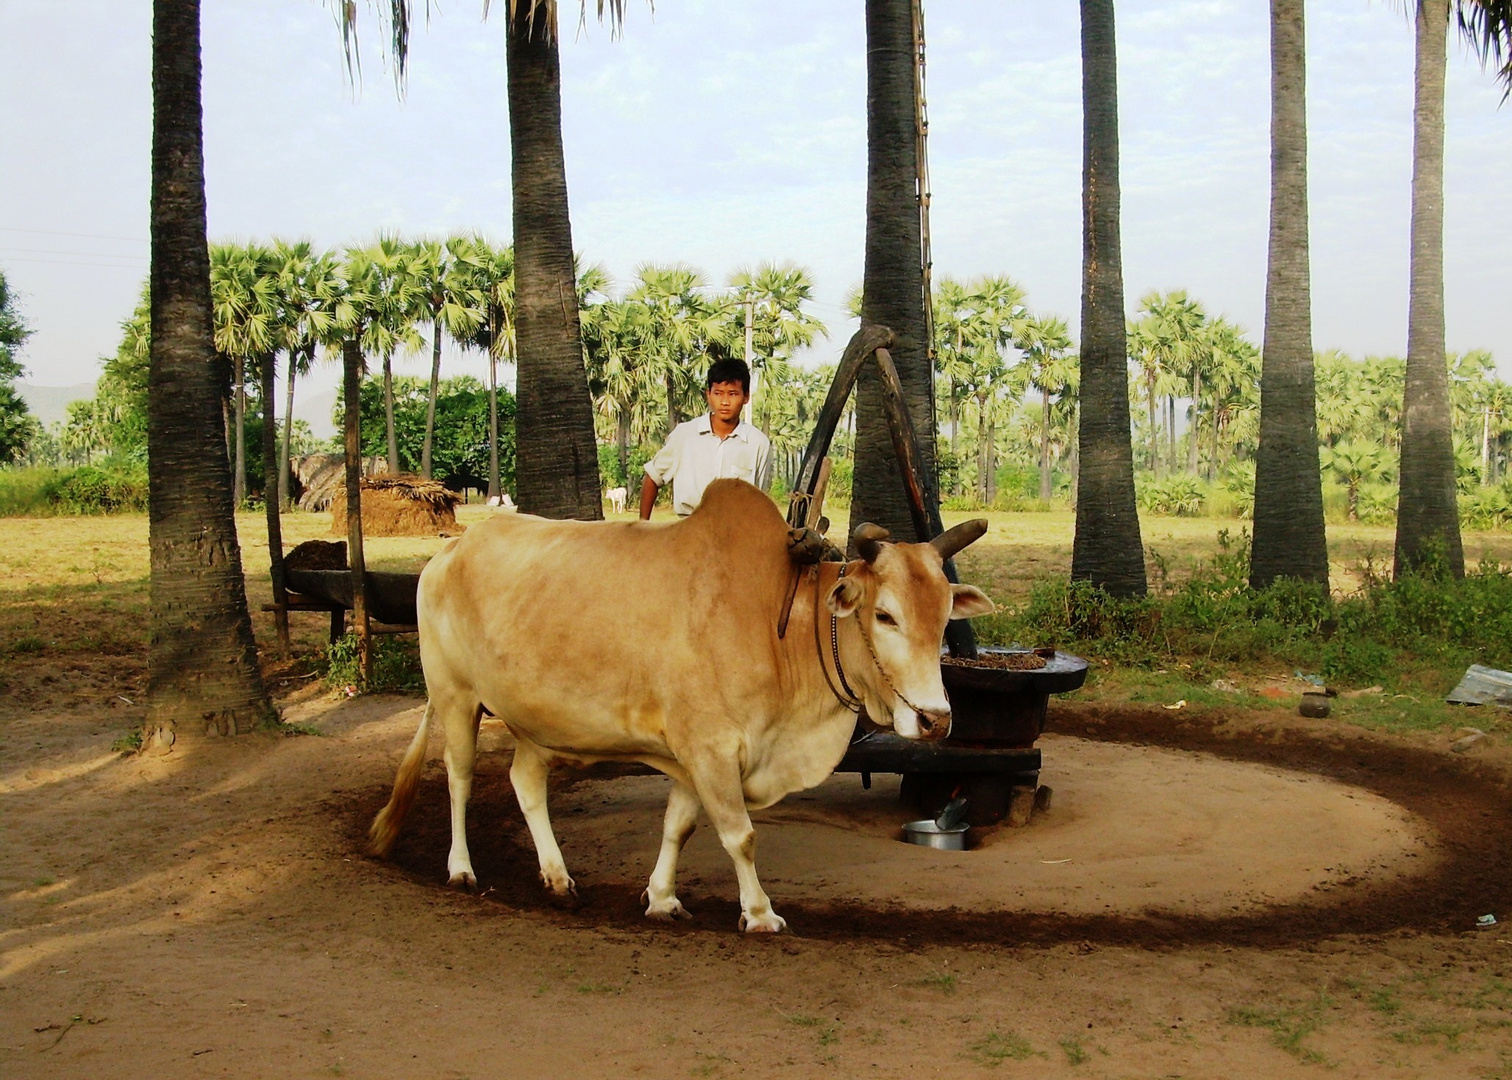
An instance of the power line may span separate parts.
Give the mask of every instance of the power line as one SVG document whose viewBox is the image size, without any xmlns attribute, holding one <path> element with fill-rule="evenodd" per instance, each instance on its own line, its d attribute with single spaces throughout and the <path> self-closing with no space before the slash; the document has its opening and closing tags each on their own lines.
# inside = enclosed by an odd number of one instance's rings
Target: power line
<svg viewBox="0 0 1512 1080">
<path fill-rule="evenodd" d="M 88 234 L 84 233 L 34 229 L 0 226 L 0 232 L 17 232 L 46 235 L 66 236 L 80 238 L 110 240 L 137 243 L 149 243 L 148 239 L 137 237 L 125 237 L 100 234 Z"/>
<path fill-rule="evenodd" d="M 19 252 L 23 253 L 65 256 L 78 256 L 94 258 L 125 259 L 140 262 L 147 262 L 147 256 L 86 251 L 61 251 L 49 249 L 40 249 L 0 247 L 0 252 Z"/>
<path fill-rule="evenodd" d="M 27 263 L 47 265 L 73 266 L 131 270 L 139 269 L 141 264 L 91 262 L 65 259 L 47 259 L 24 257 L 7 257 L 3 260 L 7 263 Z"/>
</svg>

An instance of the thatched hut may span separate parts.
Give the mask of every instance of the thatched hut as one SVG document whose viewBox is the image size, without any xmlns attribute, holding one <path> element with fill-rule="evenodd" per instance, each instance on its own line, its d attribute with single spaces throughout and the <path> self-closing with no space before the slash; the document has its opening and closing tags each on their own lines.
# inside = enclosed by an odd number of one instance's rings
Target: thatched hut
<svg viewBox="0 0 1512 1080">
<path fill-rule="evenodd" d="M 465 528 L 456 521 L 454 508 L 461 500 L 458 494 L 449 490 L 440 482 L 411 475 L 364 476 L 361 482 L 362 502 L 362 531 L 364 536 L 400 536 L 457 535 Z M 332 533 L 345 536 L 347 529 L 345 485 L 339 483 L 331 495 Z"/>
</svg>

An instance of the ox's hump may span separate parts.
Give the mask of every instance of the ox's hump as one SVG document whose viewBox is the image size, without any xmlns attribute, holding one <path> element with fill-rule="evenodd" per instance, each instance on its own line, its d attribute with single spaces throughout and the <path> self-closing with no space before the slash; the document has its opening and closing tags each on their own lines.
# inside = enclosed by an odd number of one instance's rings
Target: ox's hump
<svg viewBox="0 0 1512 1080">
<path fill-rule="evenodd" d="M 785 528 L 785 521 L 773 500 L 753 485 L 743 480 L 726 478 L 713 480 L 706 489 L 702 500 L 690 517 L 714 517 L 738 520 L 753 527 L 760 527 L 770 524 Z"/>
</svg>

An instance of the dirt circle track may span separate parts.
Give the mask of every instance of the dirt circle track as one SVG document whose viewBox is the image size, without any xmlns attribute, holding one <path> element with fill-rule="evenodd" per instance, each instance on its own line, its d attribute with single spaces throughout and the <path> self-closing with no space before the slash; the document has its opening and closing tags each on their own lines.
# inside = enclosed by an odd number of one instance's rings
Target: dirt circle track
<svg viewBox="0 0 1512 1080">
<path fill-rule="evenodd" d="M 1470 930 L 1484 913 L 1512 914 L 1512 795 L 1496 762 L 1357 730 L 1235 710 L 1188 717 L 1149 707 L 1062 705 L 1053 707 L 1041 781 L 1057 788 L 1051 813 L 1025 830 L 990 829 L 976 852 L 925 852 L 890 841 L 903 812 L 884 792 L 859 793 L 856 778 L 834 778 L 813 797 L 795 796 L 756 816 L 759 871 L 776 908 L 798 937 L 833 940 L 882 940 L 911 947 L 983 944 L 1303 946 L 1340 935 L 1453 934 Z M 581 896 L 576 909 L 555 910 L 538 883 L 535 855 L 508 782 L 509 751 L 481 754 L 469 815 L 469 844 L 479 877 L 481 910 L 575 926 L 676 934 L 731 933 L 739 915 L 732 872 L 705 822 L 682 863 L 679 894 L 694 918 L 673 925 L 647 922 L 639 898 L 658 844 L 663 797 L 652 778 L 554 778 L 552 819 Z M 433 759 L 391 860 L 396 870 L 428 888 L 443 888 L 449 825 L 444 772 Z M 1093 771 L 1058 776 L 1057 745 L 1068 759 L 1077 745 L 1130 786 L 1093 795 Z M 356 845 L 388 792 L 376 789 L 343 807 Z M 1039 883 L 1058 864 L 1074 864 L 1093 902 Z M 1184 843 L 1192 816 L 1211 817 L 1182 864 L 1161 848 Z M 1181 783 L 1153 783 L 1133 773 L 1135 752 L 1153 777 L 1181 761 Z M 1101 859 L 1052 858 L 1056 828 L 1079 855 L 1095 849 Z M 1218 868 L 1247 864 L 1222 891 Z M 1309 783 L 1320 802 L 1289 805 Z M 960 860 L 947 866 L 917 860 L 942 856 Z M 1137 819 L 1147 835 L 1123 835 Z M 1079 796 L 1084 820 L 1071 830 Z M 1350 850 L 1332 859 L 1330 844 Z"/>
</svg>

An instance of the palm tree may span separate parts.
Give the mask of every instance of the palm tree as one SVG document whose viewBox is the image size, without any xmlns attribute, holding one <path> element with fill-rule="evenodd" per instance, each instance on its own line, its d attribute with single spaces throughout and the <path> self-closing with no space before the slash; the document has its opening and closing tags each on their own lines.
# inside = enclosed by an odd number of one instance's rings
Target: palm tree
<svg viewBox="0 0 1512 1080">
<path fill-rule="evenodd" d="M 667 434 L 686 417 L 685 408 L 695 408 L 711 345 L 732 348 L 736 331 L 721 302 L 702 293 L 708 284 L 701 271 L 683 264 L 660 266 L 647 264 L 637 270 L 637 284 L 625 300 L 645 308 L 647 350 L 642 357 L 648 365 L 647 378 L 660 378 L 665 391 Z"/>
<path fill-rule="evenodd" d="M 1271 134 L 1271 208 L 1260 414 L 1261 429 L 1256 468 L 1251 585 L 1264 588 L 1281 576 L 1328 585 L 1328 566 L 1319 463 L 1312 347 L 1307 192 L 1304 0 L 1271 0 L 1272 117 Z"/>
<path fill-rule="evenodd" d="M 1512 94 L 1512 4 L 1505 0 L 1415 0 L 1416 43 L 1408 355 L 1404 397 L 1399 502 L 1395 548 L 1395 574 L 1422 565 L 1433 554 L 1454 577 L 1464 576 L 1464 562 L 1456 494 L 1454 449 L 1446 370 L 1443 259 L 1443 177 L 1445 78 L 1449 12 L 1455 8 L 1460 28 L 1484 60 L 1507 55 L 1497 74 Z"/>
<path fill-rule="evenodd" d="M 516 361 L 515 304 L 515 267 L 513 249 L 509 247 L 496 247 L 480 236 L 475 236 L 464 245 L 459 244 L 456 253 L 461 287 L 477 294 L 481 298 L 483 315 L 470 343 L 486 350 L 489 358 L 489 427 L 490 455 L 488 496 L 490 500 L 500 497 L 498 410 L 498 364 Z"/>
<path fill-rule="evenodd" d="M 415 324 L 423 316 L 426 297 L 414 272 L 411 247 L 394 236 L 384 236 L 364 252 L 365 271 L 371 286 L 369 317 L 361 340 L 364 353 L 382 355 L 386 438 L 388 470 L 392 475 L 401 471 L 395 425 L 392 368 L 393 354 L 401 348 L 417 349 L 422 344 Z"/>
<path fill-rule="evenodd" d="M 792 263 L 763 263 L 754 270 L 742 269 L 732 274 L 729 282 L 733 295 L 734 335 L 743 335 L 752 372 L 751 393 L 753 415 L 757 415 L 755 406 L 761 371 L 769 361 L 788 361 L 795 350 L 810 346 L 818 335 L 828 336 L 828 330 L 821 321 L 803 310 L 803 305 L 812 301 L 812 283 L 807 269 Z"/>
<path fill-rule="evenodd" d="M 200 8 L 198 0 L 154 0 L 152 42 L 153 130 L 151 220 L 151 331 L 148 406 L 150 594 L 147 706 L 143 748 L 166 753 L 178 736 L 201 732 L 240 733 L 277 720 L 258 669 L 231 500 L 231 483 L 220 424 L 228 379 L 215 351 L 205 210 L 200 64 Z"/>
<path fill-rule="evenodd" d="M 317 347 L 328 334 L 339 284 L 336 257 L 327 251 L 315 256 L 310 243 L 303 241 L 290 244 L 280 240 L 274 242 L 273 255 L 278 296 L 282 309 L 280 324 L 281 346 L 287 357 L 285 420 L 278 461 L 278 500 L 281 507 L 289 506 L 289 466 L 292 438 L 296 378 L 312 368 Z"/>
<path fill-rule="evenodd" d="M 1080 0 L 1083 110 L 1083 259 L 1080 366 L 1081 374 L 1076 525 L 1073 544 L 1072 579 L 1089 581 L 1116 596 L 1143 595 L 1148 589 L 1135 496 L 1127 374 L 1127 349 L 1121 257 L 1117 75 L 1114 0 Z"/>
<path fill-rule="evenodd" d="M 922 262 L 915 58 L 916 38 L 912 0 L 866 0 L 867 70 L 867 188 L 862 321 L 889 326 L 897 336 L 891 351 L 915 430 L 921 435 L 922 482 L 932 498 L 936 488 L 935 420 Z M 856 389 L 856 441 L 850 527 L 869 520 L 900 536 L 912 535 L 912 518 L 886 424 L 880 378 L 870 364 L 863 368 Z"/>
<path fill-rule="evenodd" d="M 1383 454 L 1380 446 L 1366 442 L 1346 442 L 1322 451 L 1321 459 L 1323 467 L 1333 473 L 1345 484 L 1347 493 L 1347 516 L 1350 521 L 1358 521 L 1359 490 L 1362 482 L 1378 478 L 1381 474 L 1383 466 Z"/>
<path fill-rule="evenodd" d="M 443 243 L 436 241 L 419 241 L 411 250 L 411 270 L 432 325 L 432 362 L 420 467 L 421 475 L 428 480 L 432 477 L 432 452 L 444 330 L 459 342 L 473 336 L 482 322 L 484 311 L 484 296 L 459 260 L 467 250 L 469 242 L 466 237 L 454 237 Z"/>
<path fill-rule="evenodd" d="M 1047 500 L 1052 497 L 1051 442 L 1052 396 L 1064 396 L 1075 388 L 1077 381 L 1077 365 L 1066 321 L 1058 318 L 1031 318 L 1016 344 L 1024 353 L 1028 384 L 1040 393 L 1042 413 L 1041 417 L 1039 467 L 1040 471 L 1040 499 Z"/>
<path fill-rule="evenodd" d="M 258 245 L 215 244 L 210 247 L 210 276 L 215 348 L 232 367 L 233 396 L 233 504 L 240 507 L 245 498 L 246 459 L 245 436 L 246 387 L 249 365 L 256 376 L 261 365 L 271 363 L 277 344 L 280 314 L 277 280 L 272 271 L 272 253 Z"/>
<path fill-rule="evenodd" d="M 510 124 L 516 313 L 514 331 L 518 349 L 516 434 L 518 502 L 522 510 L 547 517 L 598 520 L 603 515 L 591 401 L 583 360 L 561 126 L 560 73 L 556 0 L 508 0 L 506 12 L 506 57 Z M 386 14 L 397 80 L 404 77 L 409 42 L 410 0 L 391 0 Z M 340 4 L 344 42 L 355 42 L 356 3 Z M 608 11 L 615 26 L 622 21 L 624 0 L 597 0 L 600 19 Z M 349 67 L 354 53 L 347 49 Z"/>
<path fill-rule="evenodd" d="M 561 104 L 556 3 L 511 0 L 507 17 L 506 47 L 511 144 L 516 321 L 518 352 L 516 433 L 518 502 L 522 510 L 550 518 L 602 519 L 603 511 L 592 410 L 581 341 L 561 125 Z"/>
</svg>

